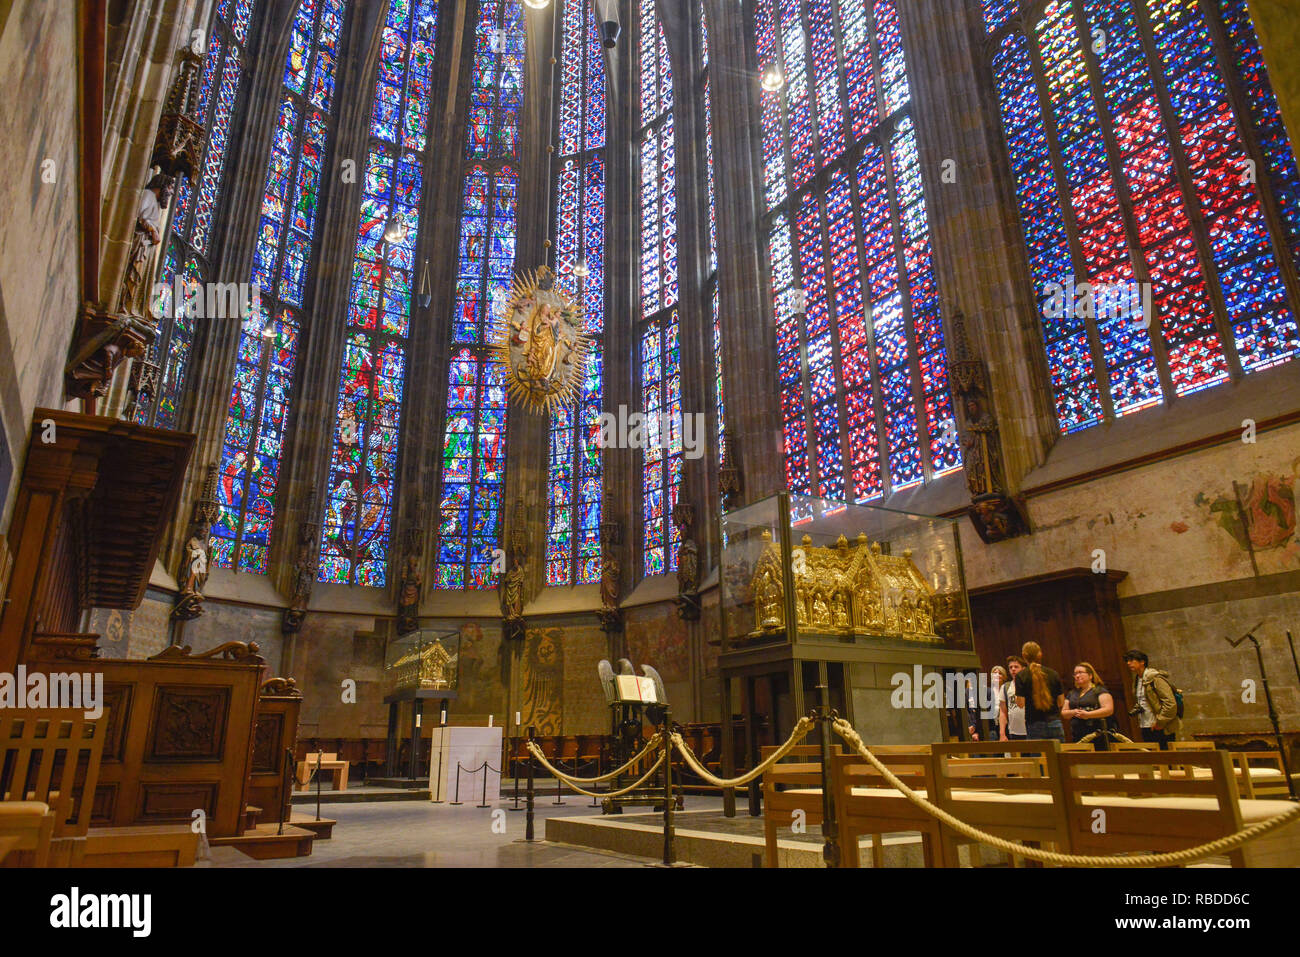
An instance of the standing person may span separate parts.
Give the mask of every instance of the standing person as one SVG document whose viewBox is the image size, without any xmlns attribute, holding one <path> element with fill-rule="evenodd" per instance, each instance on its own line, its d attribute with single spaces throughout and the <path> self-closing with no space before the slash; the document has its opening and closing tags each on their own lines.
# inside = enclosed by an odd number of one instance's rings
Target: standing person
<svg viewBox="0 0 1300 957">
<path fill-rule="evenodd" d="M 1149 658 L 1144 652 L 1130 649 L 1123 658 L 1134 677 L 1134 696 L 1135 706 L 1129 713 L 1137 717 L 1143 741 L 1158 743 L 1161 750 L 1167 750 L 1168 742 L 1173 741 L 1181 723 L 1177 713 L 1177 704 L 1172 683 L 1164 673 L 1148 666 Z"/>
<path fill-rule="evenodd" d="M 1001 740 L 1025 740 L 1027 736 L 1024 709 L 1016 695 L 1015 679 L 1026 667 L 1026 663 L 1020 655 L 1009 656 L 1006 663 L 1011 677 L 1002 689 L 1000 705 L 1000 722 Z"/>
<path fill-rule="evenodd" d="M 1094 750 L 1107 750 L 1108 732 L 1113 724 L 1114 706 L 1113 696 L 1103 684 L 1094 667 L 1089 662 L 1081 662 L 1074 667 L 1073 676 L 1075 686 L 1067 695 L 1067 707 L 1062 710 L 1062 716 L 1071 720 L 1072 741 L 1078 742 L 1092 733 Z"/>
<path fill-rule="evenodd" d="M 967 708 L 967 729 L 972 741 L 999 741 L 999 715 L 988 716 L 985 712 L 984 701 L 980 700 L 978 685 L 973 674 L 966 679 Z M 1000 666 L 995 666 L 990 672 L 989 685 L 991 692 L 990 700 L 996 708 L 1000 699 L 1000 688 L 1005 678 L 1005 670 Z"/>
<path fill-rule="evenodd" d="M 1042 649 L 1036 642 L 1029 641 L 1022 646 L 1022 656 L 1027 662 L 1027 669 L 1020 672 L 1016 679 L 1016 694 L 1025 712 L 1027 737 L 1031 740 L 1052 739 L 1064 742 L 1064 731 L 1060 714 L 1064 699 L 1062 684 L 1058 674 L 1041 663 Z"/>
</svg>

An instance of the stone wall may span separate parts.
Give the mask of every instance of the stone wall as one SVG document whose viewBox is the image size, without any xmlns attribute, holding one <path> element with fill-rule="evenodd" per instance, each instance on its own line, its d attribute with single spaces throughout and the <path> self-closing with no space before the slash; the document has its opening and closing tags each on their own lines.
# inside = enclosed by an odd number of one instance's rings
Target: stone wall
<svg viewBox="0 0 1300 957">
<path fill-rule="evenodd" d="M 0 133 L 0 207 L 5 213 L 0 239 L 0 531 L 7 527 L 18 478 L 21 473 L 33 408 L 63 406 L 63 368 L 78 307 L 78 180 L 77 5 L 43 0 L 16 0 L 4 18 L 0 46 Z"/>
</svg>

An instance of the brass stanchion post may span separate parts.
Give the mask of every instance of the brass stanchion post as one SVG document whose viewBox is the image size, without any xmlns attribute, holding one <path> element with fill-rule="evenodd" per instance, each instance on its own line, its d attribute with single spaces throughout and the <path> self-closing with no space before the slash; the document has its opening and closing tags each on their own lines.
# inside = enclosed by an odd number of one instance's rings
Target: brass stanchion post
<svg viewBox="0 0 1300 957">
<path fill-rule="evenodd" d="M 819 698 L 819 706 L 814 713 L 820 724 L 822 776 L 823 822 L 822 826 L 824 839 L 823 856 L 828 867 L 840 867 L 842 849 L 838 846 L 838 834 L 835 805 L 831 781 L 832 741 L 832 726 L 835 716 L 829 705 L 829 688 L 823 684 L 818 686 Z"/>
<path fill-rule="evenodd" d="M 527 777 L 526 804 L 526 831 L 525 840 L 529 842 L 535 841 L 534 832 L 535 764 L 535 759 L 530 748 L 529 751 Z M 528 741 L 532 744 L 534 737 L 534 726 L 528 726 Z"/>
<path fill-rule="evenodd" d="M 663 862 L 666 867 L 675 864 L 675 839 L 673 815 L 675 801 L 673 793 L 672 770 L 672 726 L 670 709 L 665 708 L 663 729 L 664 765 L 664 833 Z"/>
</svg>

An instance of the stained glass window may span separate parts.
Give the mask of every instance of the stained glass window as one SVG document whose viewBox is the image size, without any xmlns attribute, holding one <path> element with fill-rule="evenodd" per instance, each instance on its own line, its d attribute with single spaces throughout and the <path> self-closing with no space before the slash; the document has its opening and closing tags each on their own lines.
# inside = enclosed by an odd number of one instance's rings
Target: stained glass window
<svg viewBox="0 0 1300 957">
<path fill-rule="evenodd" d="M 663 26 L 658 16 L 655 0 L 639 0 L 639 134 L 641 323 L 639 348 L 641 396 L 645 422 L 642 462 L 642 514 L 643 574 L 663 574 L 675 569 L 678 533 L 671 520 L 682 477 L 681 395 L 678 296 L 676 153 L 673 120 L 673 75 Z"/>
<path fill-rule="evenodd" d="M 708 214 L 709 258 L 711 273 L 706 285 L 711 320 L 715 401 L 716 405 L 716 434 L 718 446 L 717 461 L 722 462 L 725 456 L 725 408 L 722 373 L 722 344 L 719 309 L 716 200 L 714 158 L 713 116 L 709 62 L 708 22 L 703 2 L 700 6 L 699 43 L 701 62 L 701 77 L 700 86 L 705 128 L 705 159 Z"/>
<path fill-rule="evenodd" d="M 555 184 L 555 256 L 557 283 L 583 302 L 586 324 L 593 345 L 580 395 L 572 409 L 554 408 L 551 414 L 550 431 L 546 583 L 550 586 L 598 582 L 601 554 L 600 536 L 602 467 L 598 440 L 602 390 L 602 347 L 604 326 L 606 170 L 605 152 L 606 94 L 603 51 L 591 0 L 562 0 L 557 173 Z"/>
<path fill-rule="evenodd" d="M 386 584 L 398 454 L 413 280 L 413 258 L 419 233 L 422 181 L 432 71 L 439 8 L 437 0 L 391 0 L 384 29 L 371 118 L 370 143 L 351 280 L 345 342 L 319 568 L 320 581 L 377 586 Z"/>
<path fill-rule="evenodd" d="M 262 198 L 253 261 L 252 284 L 261 289 L 260 312 L 242 323 L 234 380 L 225 427 L 218 494 L 219 516 L 211 531 L 212 560 L 217 566 L 265 574 L 274 522 L 276 489 L 291 397 L 317 222 L 318 196 L 330 134 L 336 61 L 348 7 L 346 0 L 301 0 L 291 27 L 290 43 Z"/>
<path fill-rule="evenodd" d="M 763 86 L 760 96 L 764 170 L 787 486 L 793 491 L 840 500 L 867 501 L 950 472 L 962 465 L 946 371 L 946 354 L 907 70 L 895 0 L 758 0 L 755 7 L 755 39 Z"/>
<path fill-rule="evenodd" d="M 1300 222 L 1300 180 L 1243 0 L 1054 0 L 1040 10 L 1027 34 L 1011 22 L 1015 0 L 985 1 L 986 25 L 994 38 L 993 69 L 1051 376 L 1060 430 L 1072 432 L 1287 361 L 1299 352 L 1294 291 L 1289 295 L 1280 263 L 1295 262 Z"/>
<path fill-rule="evenodd" d="M 210 251 L 213 221 L 223 184 L 232 118 L 243 80 L 246 34 L 256 0 L 222 0 L 213 14 L 200 76 L 199 109 L 209 136 L 195 178 L 179 177 L 172 206 L 172 224 L 159 281 L 160 294 L 151 305 L 159 320 L 159 334 L 151 346 L 146 360 L 159 366 L 158 384 L 153 396 L 136 404 L 134 421 L 164 429 L 176 429 L 180 398 L 185 390 L 196 322 L 203 319 L 195 293 L 211 276 Z"/>
<path fill-rule="evenodd" d="M 462 197 L 455 308 L 451 332 L 451 358 L 440 500 L 441 520 L 435 581 L 436 588 L 485 589 L 496 584 L 492 564 L 499 540 L 504 479 L 507 400 L 500 367 L 491 356 L 491 328 L 507 299 L 514 275 L 519 179 L 516 164 L 525 50 L 525 24 L 520 0 L 484 0 L 479 7 L 467 146 L 468 161 Z"/>
</svg>

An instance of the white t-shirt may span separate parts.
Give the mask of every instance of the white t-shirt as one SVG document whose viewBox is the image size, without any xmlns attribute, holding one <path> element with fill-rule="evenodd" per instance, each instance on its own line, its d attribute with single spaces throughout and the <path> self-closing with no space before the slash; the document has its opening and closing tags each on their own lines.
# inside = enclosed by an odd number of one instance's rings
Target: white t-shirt
<svg viewBox="0 0 1300 957">
<path fill-rule="evenodd" d="M 1000 693 L 1007 706 L 1007 735 L 1016 734 L 1023 735 L 1027 734 L 1025 714 L 1025 709 L 1018 705 L 1015 693 L 1015 680 L 1010 680 L 1001 687 Z"/>
</svg>

